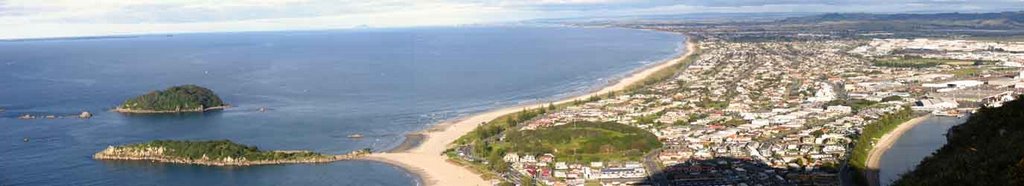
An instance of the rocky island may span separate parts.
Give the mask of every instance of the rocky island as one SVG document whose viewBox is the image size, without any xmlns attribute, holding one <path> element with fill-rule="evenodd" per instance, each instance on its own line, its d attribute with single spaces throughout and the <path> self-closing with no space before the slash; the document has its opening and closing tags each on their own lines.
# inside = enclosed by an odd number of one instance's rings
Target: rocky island
<svg viewBox="0 0 1024 186">
<path fill-rule="evenodd" d="M 240 166 L 301 163 L 323 163 L 358 158 L 369 154 L 370 150 L 366 149 L 355 151 L 341 155 L 328 155 L 307 151 L 264 151 L 252 146 L 238 144 L 228 140 L 196 141 L 155 140 L 151 142 L 118 146 L 111 146 L 95 154 L 92 158 L 100 160 L 146 160 L 169 163 L 192 164 L 215 166 Z"/>
<path fill-rule="evenodd" d="M 219 110 L 228 107 L 212 90 L 195 85 L 184 85 L 171 87 L 162 91 L 153 91 L 143 95 L 127 100 L 113 111 L 124 113 L 171 113 L 194 112 L 203 112 L 213 110 Z"/>
</svg>

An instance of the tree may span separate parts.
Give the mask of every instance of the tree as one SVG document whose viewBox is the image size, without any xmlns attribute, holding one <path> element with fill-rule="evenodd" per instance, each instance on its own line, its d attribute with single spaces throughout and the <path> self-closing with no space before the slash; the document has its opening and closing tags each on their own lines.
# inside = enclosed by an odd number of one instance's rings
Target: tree
<svg viewBox="0 0 1024 186">
<path fill-rule="evenodd" d="M 825 133 L 821 130 L 818 130 L 811 132 L 811 135 L 817 137 L 819 137 L 823 135 Z"/>
<path fill-rule="evenodd" d="M 496 148 L 494 153 L 493 151 L 488 155 L 487 160 L 489 162 L 488 166 L 490 170 L 500 173 L 505 173 L 508 168 L 508 163 L 503 160 L 503 154 L 502 150 Z"/>
<path fill-rule="evenodd" d="M 535 181 L 532 177 L 528 176 L 524 176 L 521 181 L 522 182 L 521 185 L 524 186 L 535 186 Z"/>
<path fill-rule="evenodd" d="M 895 101 L 899 101 L 903 100 L 903 98 L 899 96 L 889 96 L 884 98 L 880 101 L 884 102 Z"/>
<path fill-rule="evenodd" d="M 206 88 L 194 85 L 183 85 L 181 86 L 176 86 L 160 91 L 153 91 L 148 93 L 125 101 L 119 107 L 124 109 L 139 110 L 168 111 L 187 110 L 197 110 L 225 105 L 221 99 L 211 90 Z"/>
</svg>

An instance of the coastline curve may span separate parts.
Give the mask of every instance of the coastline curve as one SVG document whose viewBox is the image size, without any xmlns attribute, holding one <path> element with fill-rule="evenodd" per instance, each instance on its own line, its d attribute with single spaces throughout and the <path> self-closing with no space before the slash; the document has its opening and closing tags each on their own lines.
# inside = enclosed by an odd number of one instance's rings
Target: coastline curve
<svg viewBox="0 0 1024 186">
<path fill-rule="evenodd" d="M 879 173 L 880 169 L 880 162 L 882 157 L 902 135 L 919 124 L 923 123 L 932 116 L 930 115 L 917 117 L 900 124 L 897 128 L 882 136 L 870 151 L 867 159 L 865 176 L 867 177 L 868 185 L 873 186 L 877 186 L 881 185 Z"/>
<path fill-rule="evenodd" d="M 374 153 L 364 157 L 362 159 L 390 164 L 400 167 L 417 175 L 423 185 L 444 185 L 448 186 L 463 185 L 493 185 L 492 180 L 485 180 L 467 168 L 451 163 L 443 153 L 452 142 L 471 131 L 481 124 L 502 116 L 520 111 L 524 109 L 544 106 L 549 103 L 533 103 L 496 109 L 464 117 L 438 123 L 426 130 L 410 133 L 419 135 L 421 141 L 411 143 L 408 141 L 402 142 L 403 146 L 384 153 Z M 584 94 L 561 99 L 552 104 L 567 103 L 576 100 L 580 100 L 617 91 L 625 90 L 638 83 L 642 82 L 650 76 L 661 70 L 680 64 L 695 53 L 696 43 L 692 36 L 682 34 L 685 38 L 686 51 L 679 55 L 639 69 L 620 79 L 603 87 Z M 408 146 L 404 144 L 413 144 Z"/>
</svg>

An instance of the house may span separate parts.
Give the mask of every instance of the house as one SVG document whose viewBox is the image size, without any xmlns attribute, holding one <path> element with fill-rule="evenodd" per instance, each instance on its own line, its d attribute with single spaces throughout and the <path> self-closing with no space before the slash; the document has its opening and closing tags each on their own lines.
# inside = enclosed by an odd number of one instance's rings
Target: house
<svg viewBox="0 0 1024 186">
<path fill-rule="evenodd" d="M 519 162 L 528 163 L 533 163 L 537 162 L 537 160 L 535 156 L 533 155 L 523 155 L 519 160 Z"/>
<path fill-rule="evenodd" d="M 518 154 L 516 153 L 507 153 L 503 158 L 504 161 L 507 162 L 512 163 L 519 162 L 520 160 L 520 158 Z"/>
<path fill-rule="evenodd" d="M 839 105 L 834 105 L 836 106 L 828 106 L 826 109 L 827 112 L 838 113 L 844 114 L 851 113 L 852 113 L 852 107 Z"/>
<path fill-rule="evenodd" d="M 554 177 L 559 178 L 566 178 L 567 176 L 566 172 L 563 170 L 558 170 L 554 171 Z"/>
<path fill-rule="evenodd" d="M 548 153 L 541 155 L 538 160 L 540 161 L 539 162 L 547 163 L 551 163 L 554 162 L 555 158 L 555 156 L 554 155 L 550 153 Z"/>
<path fill-rule="evenodd" d="M 564 162 L 556 162 L 555 165 L 555 169 L 558 170 L 564 170 L 569 169 L 568 165 Z"/>
<path fill-rule="evenodd" d="M 975 80 L 961 80 L 957 81 L 953 81 L 942 83 L 928 83 L 922 84 L 923 87 L 930 88 L 962 88 L 978 86 L 984 84 L 984 82 Z"/>
<path fill-rule="evenodd" d="M 955 100 L 947 98 L 938 98 L 934 99 L 923 99 L 916 102 L 911 108 L 914 110 L 941 110 L 957 108 L 959 104 Z"/>
<path fill-rule="evenodd" d="M 609 179 L 630 178 L 641 178 L 646 176 L 646 171 L 642 168 L 632 168 L 619 167 L 615 168 L 608 168 L 602 169 L 599 177 L 602 179 Z"/>
</svg>

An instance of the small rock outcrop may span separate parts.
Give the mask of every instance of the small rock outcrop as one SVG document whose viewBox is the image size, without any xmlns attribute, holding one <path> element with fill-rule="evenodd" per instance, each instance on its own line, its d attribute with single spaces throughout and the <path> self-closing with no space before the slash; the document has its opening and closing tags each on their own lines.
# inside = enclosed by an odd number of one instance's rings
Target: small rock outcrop
<svg viewBox="0 0 1024 186">
<path fill-rule="evenodd" d="M 85 119 L 90 118 L 93 116 L 90 112 L 84 111 L 79 114 L 79 118 Z"/>
<path fill-rule="evenodd" d="M 26 115 L 23 115 L 17 118 L 19 119 L 26 120 L 34 119 L 37 117 L 28 114 L 24 114 Z"/>
</svg>

